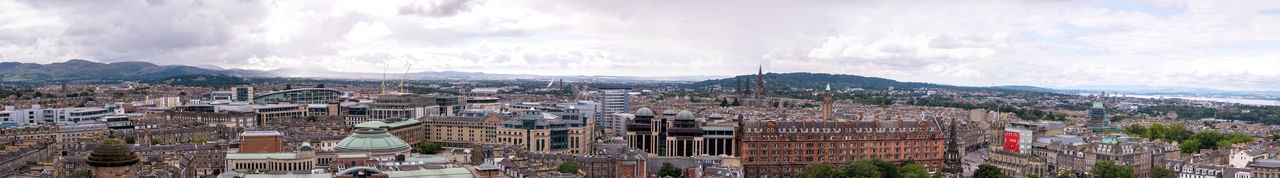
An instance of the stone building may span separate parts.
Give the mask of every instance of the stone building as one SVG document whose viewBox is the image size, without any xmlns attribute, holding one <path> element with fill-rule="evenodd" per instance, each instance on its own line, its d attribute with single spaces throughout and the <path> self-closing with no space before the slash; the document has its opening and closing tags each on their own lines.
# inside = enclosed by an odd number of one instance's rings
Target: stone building
<svg viewBox="0 0 1280 178">
<path fill-rule="evenodd" d="M 939 124 L 931 119 L 883 120 L 838 120 L 756 120 L 742 121 L 740 137 L 742 149 L 740 153 L 746 177 L 790 177 L 807 165 L 814 164 L 823 164 L 842 165 L 847 162 L 860 159 L 877 158 L 896 163 L 903 161 L 910 160 L 925 167 L 928 171 L 939 171 L 943 164 L 944 135 Z"/>
<path fill-rule="evenodd" d="M 492 115 L 485 117 L 451 117 L 447 116 L 443 117 L 425 117 L 420 119 L 424 123 L 426 142 L 439 144 L 445 147 L 456 147 L 469 148 L 479 144 L 490 144 L 497 140 L 497 130 L 503 120 L 501 116 Z"/>
<path fill-rule="evenodd" d="M 131 146 L 125 144 L 123 140 L 115 139 L 107 139 L 97 146 L 87 159 L 86 163 L 91 167 L 90 174 L 93 177 L 120 177 L 124 178 L 133 177 L 138 177 L 136 168 L 133 166 L 139 162 L 138 156 L 134 154 Z"/>
<path fill-rule="evenodd" d="M 425 141 L 424 126 L 418 119 L 398 118 L 387 118 L 380 121 L 372 121 L 361 123 L 354 126 L 357 128 L 382 128 L 388 130 L 388 133 L 402 139 L 402 140 L 411 145 L 416 145 Z"/>
</svg>

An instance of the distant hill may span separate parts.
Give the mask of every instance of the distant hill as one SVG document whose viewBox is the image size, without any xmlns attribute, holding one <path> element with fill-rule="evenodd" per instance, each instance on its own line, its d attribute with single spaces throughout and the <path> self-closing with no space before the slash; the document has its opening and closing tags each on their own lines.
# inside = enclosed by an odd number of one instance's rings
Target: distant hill
<svg viewBox="0 0 1280 178">
<path fill-rule="evenodd" d="M 766 83 L 766 90 L 775 90 L 779 88 L 822 88 L 829 83 L 833 89 L 848 88 L 858 88 L 876 90 L 886 90 L 890 87 L 894 87 L 895 90 L 909 90 L 923 88 L 937 88 L 967 91 L 986 91 L 990 90 L 1009 91 L 1046 92 L 1052 93 L 1056 90 L 1036 87 L 1023 86 L 979 87 L 968 87 L 916 82 L 902 82 L 889 79 L 874 77 L 867 77 L 855 75 L 840 74 L 808 73 L 800 72 L 802 73 L 769 73 L 762 76 Z M 727 88 L 735 88 L 740 78 L 743 86 L 752 89 L 757 79 L 756 75 L 744 75 L 730 78 L 708 80 L 692 83 L 684 86 L 693 87 L 704 87 L 716 85 Z"/>
<path fill-rule="evenodd" d="M 185 75 L 213 74 L 218 72 L 195 67 L 175 65 L 171 66 L 161 66 L 145 62 L 124 62 L 102 63 L 76 59 L 60 63 L 44 64 L 9 62 L 0 63 L 0 82 L 38 82 L 80 80 L 150 80 L 161 79 L 174 76 Z"/>
<path fill-rule="evenodd" d="M 185 75 L 169 77 L 164 79 L 145 81 L 143 83 L 161 84 L 191 86 L 203 86 L 210 87 L 223 86 L 246 85 L 251 83 L 247 80 L 239 77 L 223 75 L 224 74 L 203 74 L 201 75 Z"/>
</svg>

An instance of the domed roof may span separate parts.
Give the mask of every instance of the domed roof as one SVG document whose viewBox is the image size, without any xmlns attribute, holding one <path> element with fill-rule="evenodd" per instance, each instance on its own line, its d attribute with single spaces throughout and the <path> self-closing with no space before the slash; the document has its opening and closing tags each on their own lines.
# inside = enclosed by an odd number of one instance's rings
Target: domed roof
<svg viewBox="0 0 1280 178">
<path fill-rule="evenodd" d="M 718 119 L 723 119 L 724 117 L 724 116 L 718 113 L 714 113 L 709 116 L 709 118 Z"/>
<path fill-rule="evenodd" d="M 90 166 L 99 167 L 116 167 L 135 165 L 139 160 L 133 151 L 131 146 L 126 144 L 123 140 L 113 138 L 105 140 L 100 144 L 91 152 L 86 161 Z"/>
<path fill-rule="evenodd" d="M 695 120 L 695 117 L 691 112 L 687 111 L 680 111 L 675 118 L 677 120 Z"/>
<path fill-rule="evenodd" d="M 661 113 L 664 115 L 676 115 L 677 113 L 673 110 L 666 110 Z"/>
<path fill-rule="evenodd" d="M 313 151 L 313 149 L 309 143 L 310 142 L 303 142 L 301 145 L 299 150 L 302 151 Z"/>
<path fill-rule="evenodd" d="M 635 113 L 635 116 L 639 117 L 643 117 L 647 116 L 650 117 L 655 116 L 655 115 L 654 111 L 646 107 L 647 108 L 642 108 L 638 109 Z"/>
<path fill-rule="evenodd" d="M 334 150 L 339 152 L 346 151 L 367 151 L 376 154 L 386 154 L 404 152 L 411 150 L 411 147 L 401 139 L 392 135 L 388 134 L 386 129 L 380 128 L 359 128 L 354 134 L 343 139 L 336 144 Z"/>
</svg>

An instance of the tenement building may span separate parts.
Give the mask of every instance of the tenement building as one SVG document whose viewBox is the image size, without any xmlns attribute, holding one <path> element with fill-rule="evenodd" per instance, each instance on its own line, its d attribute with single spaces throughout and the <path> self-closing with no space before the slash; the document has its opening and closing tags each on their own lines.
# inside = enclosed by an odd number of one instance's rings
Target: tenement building
<svg viewBox="0 0 1280 178">
<path fill-rule="evenodd" d="M 814 164 L 828 164 L 840 166 L 847 162 L 860 159 L 877 158 L 896 163 L 909 160 L 921 165 L 931 172 L 939 171 L 943 163 L 943 153 L 945 148 L 943 131 L 935 119 L 884 120 L 754 120 L 740 121 L 741 158 L 746 177 L 793 177 L 807 165 Z"/>
</svg>

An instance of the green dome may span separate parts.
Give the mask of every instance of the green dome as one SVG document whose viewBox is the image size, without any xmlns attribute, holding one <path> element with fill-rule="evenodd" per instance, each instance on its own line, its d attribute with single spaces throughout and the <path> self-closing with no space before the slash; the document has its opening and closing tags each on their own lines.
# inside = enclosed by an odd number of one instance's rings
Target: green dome
<svg viewBox="0 0 1280 178">
<path fill-rule="evenodd" d="M 343 152 L 344 151 L 367 151 L 375 154 L 391 154 L 410 151 L 411 147 L 402 140 L 392 135 L 388 134 L 386 129 L 380 128 L 359 128 L 354 134 L 343 139 L 336 144 L 335 151 Z"/>
<path fill-rule="evenodd" d="M 125 144 L 121 139 L 106 139 L 93 150 L 90 154 L 86 161 L 88 165 L 96 167 L 116 167 L 135 165 L 139 160 L 133 151 L 130 145 Z"/>
</svg>

